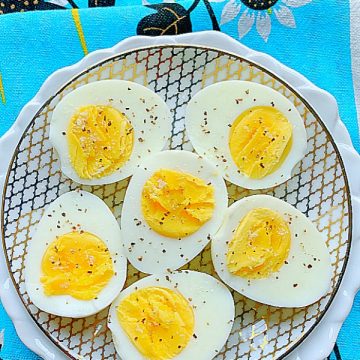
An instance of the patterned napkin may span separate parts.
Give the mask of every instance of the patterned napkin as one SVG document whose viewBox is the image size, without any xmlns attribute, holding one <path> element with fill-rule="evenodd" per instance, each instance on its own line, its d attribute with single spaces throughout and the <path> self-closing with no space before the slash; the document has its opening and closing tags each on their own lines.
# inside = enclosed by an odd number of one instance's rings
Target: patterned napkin
<svg viewBox="0 0 360 360">
<path fill-rule="evenodd" d="M 221 30 L 253 48 L 270 54 L 285 64 L 295 69 L 319 86 L 333 94 L 338 101 L 340 114 L 350 133 L 355 148 L 359 151 L 360 147 L 356 107 L 360 92 L 360 31 L 358 23 L 360 16 L 360 2 L 356 0 L 327 0 L 183 0 L 163 2 L 156 0 L 0 0 L 0 136 L 9 129 L 21 109 L 35 94 L 47 76 L 57 69 L 74 63 L 93 50 L 112 46 L 124 38 L 138 34 L 155 35 L 172 34 L 212 29 Z M 357 296 L 353 309 L 340 334 L 331 359 L 360 360 L 360 296 Z M 9 319 L 0 304 L 0 356 L 2 360 L 28 360 L 38 359 L 19 340 Z M 53 11 L 36 11 L 32 10 L 57 10 Z"/>
</svg>

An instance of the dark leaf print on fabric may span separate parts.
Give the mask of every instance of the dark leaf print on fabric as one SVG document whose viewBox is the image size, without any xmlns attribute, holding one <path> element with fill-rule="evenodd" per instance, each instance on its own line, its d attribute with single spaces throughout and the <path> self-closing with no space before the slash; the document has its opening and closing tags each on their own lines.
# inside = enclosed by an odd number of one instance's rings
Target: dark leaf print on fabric
<svg viewBox="0 0 360 360">
<path fill-rule="evenodd" d="M 43 0 L 11 0 L 7 1 L 3 1 L 0 9 L 4 14 L 9 13 L 11 13 L 23 11 L 44 10 L 48 10 L 65 9 L 65 7 L 55 4 L 47 2 Z"/>
<path fill-rule="evenodd" d="M 61 9 L 65 9 L 65 7 L 55 4 L 43 1 L 39 1 L 39 3 L 38 4 L 34 6 L 34 10 L 50 10 Z"/>
<path fill-rule="evenodd" d="M 137 35 L 143 35 L 155 36 L 160 35 L 172 35 L 185 33 L 193 31 L 189 13 L 184 7 L 179 4 L 173 3 L 162 3 L 158 4 L 146 5 L 150 8 L 156 10 L 156 13 L 145 16 L 138 24 L 137 29 Z"/>
<path fill-rule="evenodd" d="M 157 12 L 146 16 L 138 22 L 137 33 L 139 35 L 147 35 L 151 36 L 166 35 L 173 35 L 185 33 L 192 31 L 192 25 L 190 15 L 195 8 L 201 3 L 201 0 L 195 0 L 187 10 L 181 5 L 177 3 L 164 3 L 145 5 L 149 8 L 156 10 Z M 203 3 L 209 15 L 213 30 L 220 30 L 218 22 L 209 0 L 202 0 Z"/>
<path fill-rule="evenodd" d="M 115 4 L 115 0 L 89 0 L 88 3 L 88 7 L 103 7 L 114 6 Z"/>
<path fill-rule="evenodd" d="M 213 28 L 213 30 L 220 31 L 220 27 L 215 14 L 213 10 L 211 5 L 208 0 L 204 0 L 204 5 L 205 3 L 206 8 L 211 20 Z"/>
</svg>

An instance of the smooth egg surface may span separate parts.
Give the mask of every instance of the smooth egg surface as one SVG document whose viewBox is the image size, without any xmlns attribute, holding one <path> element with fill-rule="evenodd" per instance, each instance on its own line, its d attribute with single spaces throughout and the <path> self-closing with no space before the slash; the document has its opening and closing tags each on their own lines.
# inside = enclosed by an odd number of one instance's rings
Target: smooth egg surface
<svg viewBox="0 0 360 360">
<path fill-rule="evenodd" d="M 27 291 L 32 302 L 42 310 L 56 315 L 77 318 L 91 315 L 103 309 L 111 303 L 123 287 L 126 278 L 127 262 L 123 253 L 120 228 L 114 216 L 104 202 L 96 196 L 84 191 L 71 191 L 60 196 L 48 206 L 36 227 L 36 231 L 29 242 L 29 246 L 25 262 L 25 282 Z"/>
<path fill-rule="evenodd" d="M 198 154 L 207 157 L 221 172 L 225 179 L 244 188 L 255 189 L 260 189 L 272 187 L 284 182 L 292 176 L 292 171 L 295 166 L 305 155 L 307 146 L 307 137 L 303 120 L 294 105 L 283 95 L 269 87 L 252 82 L 232 80 L 210 85 L 196 94 L 187 106 L 186 115 L 186 130 L 193 146 Z"/>
<path fill-rule="evenodd" d="M 220 278 L 230 287 L 249 298 L 262 303 L 282 307 L 302 307 L 313 303 L 326 294 L 330 287 L 332 272 L 329 251 L 321 234 L 307 217 L 291 205 L 279 199 L 266 195 L 254 195 L 242 199 L 232 204 L 228 209 L 223 223 L 220 229 L 213 239 L 211 251 L 215 269 Z"/>
<path fill-rule="evenodd" d="M 227 206 L 227 191 L 224 181 L 219 172 L 211 163 L 202 157 L 190 152 L 173 150 L 160 152 L 143 162 L 133 175 L 125 195 L 121 219 L 121 228 L 124 245 L 124 250 L 130 262 L 140 271 L 151 274 L 163 272 L 169 269 L 175 270 L 184 265 L 196 256 L 209 242 L 220 226 Z"/>
<path fill-rule="evenodd" d="M 170 112 L 164 101 L 153 91 L 137 83 L 121 80 L 100 80 L 80 87 L 66 95 L 55 108 L 50 123 L 50 133 L 49 137 L 60 158 L 62 172 L 67 176 L 78 183 L 95 185 L 112 183 L 132 175 L 138 164 L 152 154 L 162 150 L 170 137 L 171 129 L 171 121 Z"/>
<path fill-rule="evenodd" d="M 219 281 L 207 274 L 193 271 L 180 271 L 172 273 L 148 276 L 136 282 L 121 292 L 110 308 L 108 322 L 108 326 L 112 332 L 115 347 L 118 353 L 123 360 L 170 359 L 179 360 L 183 359 L 210 360 L 222 349 L 230 333 L 234 319 L 234 302 L 230 291 Z"/>
</svg>

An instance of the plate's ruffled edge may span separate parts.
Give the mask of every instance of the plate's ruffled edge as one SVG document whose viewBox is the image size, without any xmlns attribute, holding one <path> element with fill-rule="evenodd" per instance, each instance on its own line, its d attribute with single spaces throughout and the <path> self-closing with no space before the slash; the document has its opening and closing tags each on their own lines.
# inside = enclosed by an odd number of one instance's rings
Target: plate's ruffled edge
<svg viewBox="0 0 360 360">
<path fill-rule="evenodd" d="M 258 64 L 274 73 L 291 85 L 317 111 L 335 140 L 339 151 L 342 157 L 348 178 L 351 193 L 353 220 L 353 228 L 352 245 L 348 265 L 338 292 L 328 311 L 319 324 L 313 331 L 286 359 L 307 359 L 320 360 L 326 358 L 332 349 L 341 326 L 350 311 L 355 296 L 360 287 L 360 270 L 356 265 L 356 259 L 360 259 L 360 170 L 360 156 L 353 147 L 347 130 L 339 117 L 337 103 L 333 96 L 313 84 L 303 76 L 295 71 L 283 65 L 269 55 L 252 50 L 223 33 L 210 31 L 175 36 L 152 37 L 132 37 L 122 41 L 111 48 L 92 52 L 74 65 L 57 70 L 46 80 L 34 98 L 23 108 L 14 124 L 10 129 L 0 140 L 0 151 L 2 158 L 0 165 L 0 189 L 3 190 L 4 183 L 8 169 L 9 162 L 20 138 L 21 134 L 45 101 L 72 78 L 85 69 L 116 54 L 143 47 L 158 45 L 197 45 L 222 50 L 242 56 Z M 13 321 L 18 335 L 25 345 L 45 359 L 57 360 L 66 358 L 63 354 L 33 323 L 18 297 L 8 273 L 3 252 L 0 250 L 0 297 L 4 307 Z"/>
</svg>

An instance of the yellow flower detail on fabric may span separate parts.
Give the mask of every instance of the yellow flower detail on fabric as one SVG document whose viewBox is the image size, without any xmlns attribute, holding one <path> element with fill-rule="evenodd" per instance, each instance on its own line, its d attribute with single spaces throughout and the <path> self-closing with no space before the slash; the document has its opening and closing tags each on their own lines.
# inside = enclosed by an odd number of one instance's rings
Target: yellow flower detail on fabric
<svg viewBox="0 0 360 360">
<path fill-rule="evenodd" d="M 2 76 L 0 72 L 0 96 L 3 103 L 4 104 L 6 104 L 6 100 L 4 87 L 3 85 Z"/>
<path fill-rule="evenodd" d="M 87 45 L 86 42 L 83 30 L 81 23 L 81 21 L 78 9 L 72 9 L 72 15 L 80 41 L 84 54 L 85 55 L 89 54 L 88 53 Z"/>
</svg>

